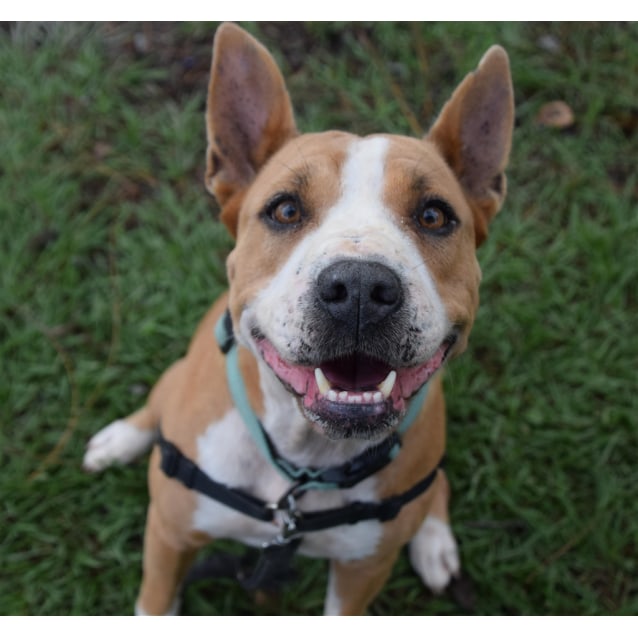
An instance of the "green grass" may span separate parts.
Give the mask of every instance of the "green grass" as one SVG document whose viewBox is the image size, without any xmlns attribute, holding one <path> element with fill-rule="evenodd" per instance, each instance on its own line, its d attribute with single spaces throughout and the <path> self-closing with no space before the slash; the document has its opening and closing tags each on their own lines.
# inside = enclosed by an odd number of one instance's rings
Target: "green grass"
<svg viewBox="0 0 638 638">
<path fill-rule="evenodd" d="M 383 130 L 408 133 L 427 128 L 451 90 L 493 41 L 505 45 L 511 58 L 518 106 L 507 203 L 479 254 L 483 270 L 482 305 L 467 354 L 450 366 L 447 381 L 449 421 L 449 471 L 453 488 L 452 516 L 467 576 L 473 584 L 473 604 L 468 608 L 450 596 L 428 596 L 403 557 L 371 613 L 381 614 L 638 614 L 637 383 L 638 359 L 638 109 L 638 24 L 339 24 L 247 25 L 273 49 L 285 70 L 302 130 L 342 127 L 361 133 Z M 3 382 L 0 386 L 0 612 L 6 614 L 125 614 L 131 611 L 139 580 L 146 501 L 145 461 L 90 477 L 79 469 L 85 442 L 99 427 L 137 407 L 160 372 L 182 353 L 199 318 L 224 286 L 224 256 L 231 242 L 215 218 L 216 207 L 203 188 L 205 87 L 214 25 L 29 25 L 0 31 L 0 138 L 3 147 L 0 168 L 0 358 Z M 184 611 L 197 614 L 318 613 L 326 580 L 323 562 L 302 560 L 299 581 L 273 608 L 258 608 L 236 585 L 224 582 L 202 584 L 188 592 Z M 555 98 L 565 100 L 575 112 L 575 126 L 566 130 L 544 128 L 535 121 L 540 106 Z"/>
</svg>

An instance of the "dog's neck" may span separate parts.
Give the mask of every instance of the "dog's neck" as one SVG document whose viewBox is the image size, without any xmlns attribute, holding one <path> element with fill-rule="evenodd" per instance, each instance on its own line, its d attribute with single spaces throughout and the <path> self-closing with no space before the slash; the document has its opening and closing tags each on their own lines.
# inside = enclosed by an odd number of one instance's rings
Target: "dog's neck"
<svg viewBox="0 0 638 638">
<path fill-rule="evenodd" d="M 262 425 L 272 440 L 281 456 L 298 466 L 311 467 L 321 467 L 342 464 L 378 442 L 355 439 L 332 440 L 321 434 L 303 414 L 296 399 L 285 388 L 264 362 L 258 358 L 261 390 L 264 398 L 264 413 L 262 419 Z"/>
</svg>

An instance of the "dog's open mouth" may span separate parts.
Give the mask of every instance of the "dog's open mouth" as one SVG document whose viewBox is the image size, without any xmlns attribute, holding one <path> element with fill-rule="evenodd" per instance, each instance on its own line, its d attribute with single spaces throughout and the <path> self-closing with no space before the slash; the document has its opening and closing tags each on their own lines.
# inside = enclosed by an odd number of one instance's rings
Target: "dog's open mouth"
<svg viewBox="0 0 638 638">
<path fill-rule="evenodd" d="M 407 368 L 393 368 L 390 364 L 360 353 L 322 362 L 316 367 L 294 365 L 282 359 L 273 345 L 266 338 L 259 338 L 257 345 L 264 360 L 280 380 L 299 397 L 305 413 L 313 421 L 321 425 L 329 436 L 336 438 L 357 437 L 370 438 L 382 431 L 396 426 L 406 409 L 406 401 L 416 393 L 435 373 L 442 365 L 456 339 L 450 335 L 440 346 L 431 358 L 421 365 Z"/>
</svg>

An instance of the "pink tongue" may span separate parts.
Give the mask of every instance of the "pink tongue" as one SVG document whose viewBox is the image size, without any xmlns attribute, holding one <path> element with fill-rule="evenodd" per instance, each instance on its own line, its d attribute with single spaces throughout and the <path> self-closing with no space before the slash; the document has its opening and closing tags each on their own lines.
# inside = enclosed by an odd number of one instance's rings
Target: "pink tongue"
<svg viewBox="0 0 638 638">
<path fill-rule="evenodd" d="M 368 390 L 376 388 L 387 376 L 391 369 L 387 364 L 363 355 L 354 355 L 352 356 L 323 363 L 320 368 L 332 386 L 344 390 Z"/>
</svg>

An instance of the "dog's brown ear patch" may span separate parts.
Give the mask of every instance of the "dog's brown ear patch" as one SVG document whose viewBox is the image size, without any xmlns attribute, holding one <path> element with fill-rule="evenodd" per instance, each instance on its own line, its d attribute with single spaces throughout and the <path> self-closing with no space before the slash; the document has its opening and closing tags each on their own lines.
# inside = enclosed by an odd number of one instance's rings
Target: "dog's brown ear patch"
<svg viewBox="0 0 638 638">
<path fill-rule="evenodd" d="M 272 154 L 297 133 L 291 104 L 284 80 L 273 58 L 259 42 L 238 26 L 228 23 L 219 26 L 215 36 L 207 110 L 208 151 L 205 180 L 207 189 L 215 196 L 222 208 L 222 220 L 235 236 L 240 196 L 253 179 L 256 173 Z"/>
<path fill-rule="evenodd" d="M 508 56 L 504 49 L 499 46 L 492 46 L 483 57 L 477 69 L 466 76 L 446 104 L 427 137 L 436 145 L 462 185 L 474 214 L 476 241 L 477 246 L 485 239 L 489 222 L 502 206 L 506 192 L 505 170 L 510 151 L 514 117 L 514 103 Z"/>
</svg>

